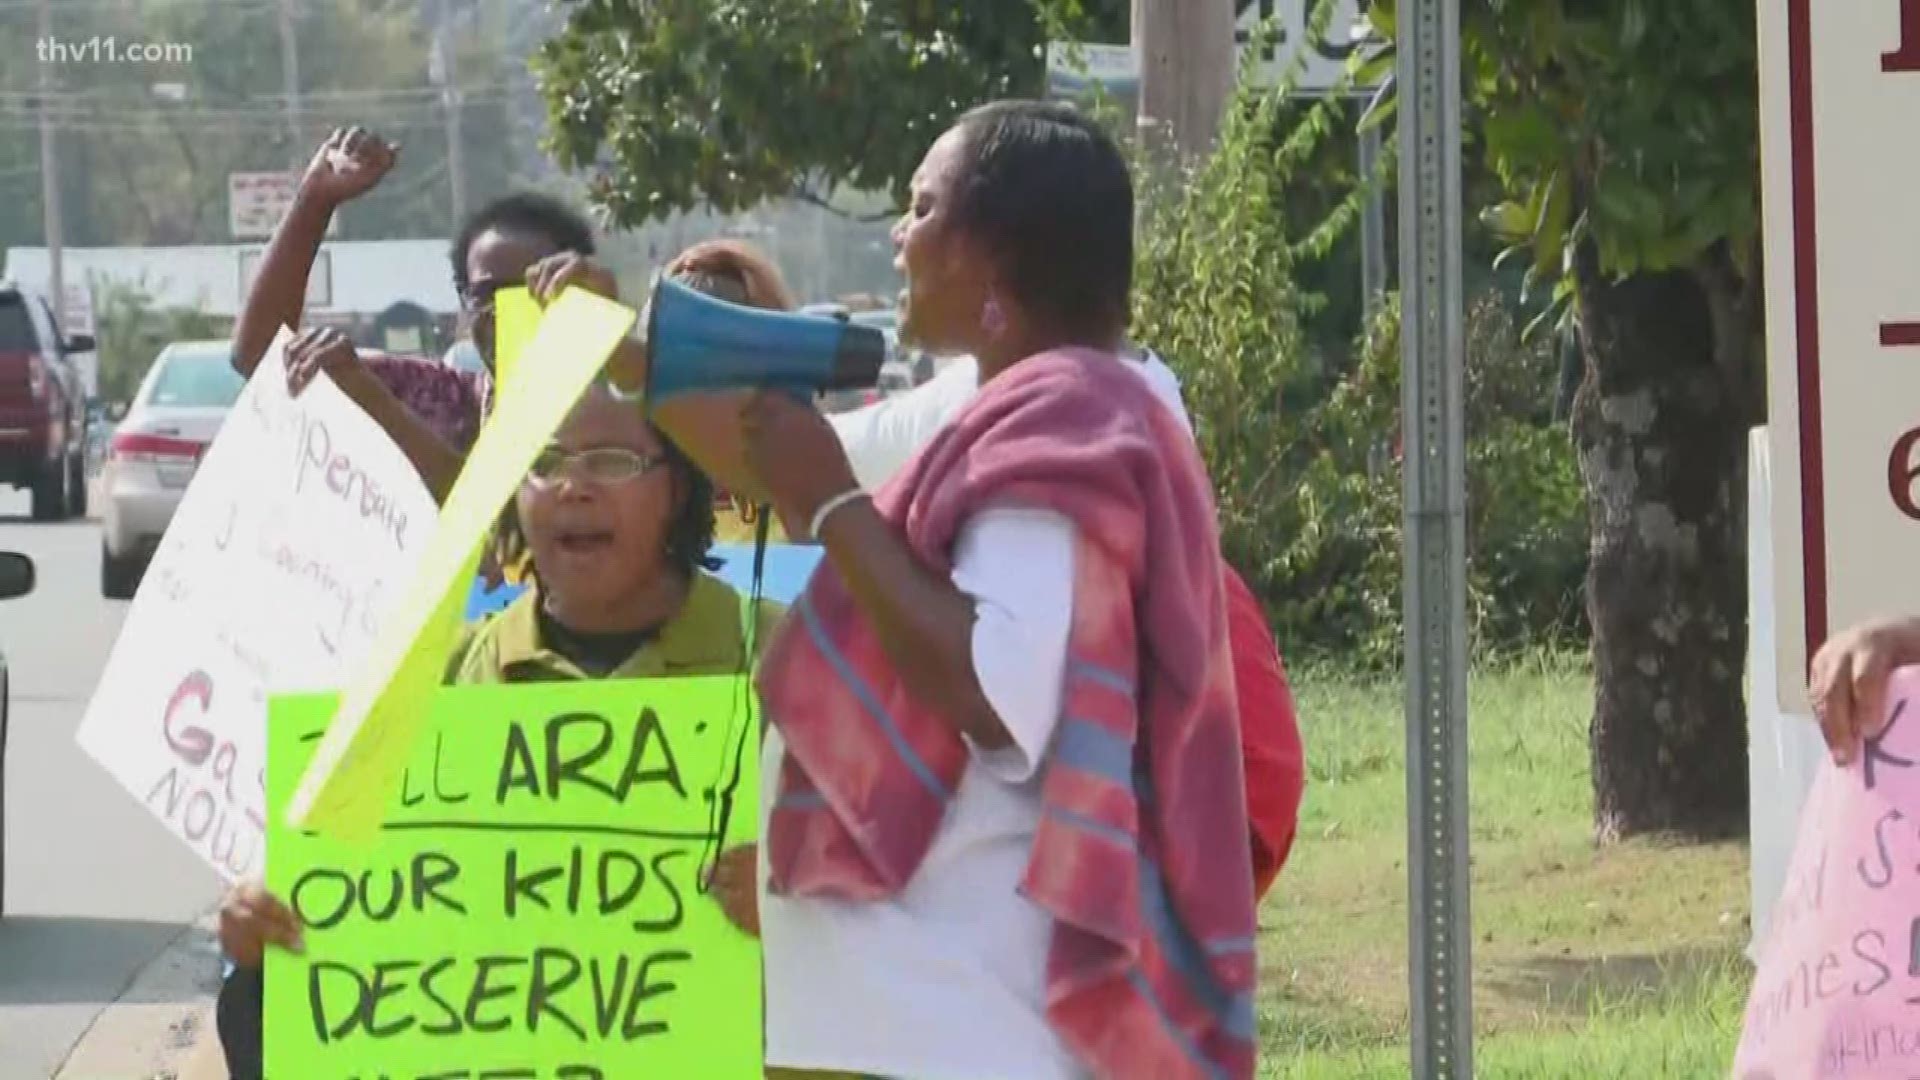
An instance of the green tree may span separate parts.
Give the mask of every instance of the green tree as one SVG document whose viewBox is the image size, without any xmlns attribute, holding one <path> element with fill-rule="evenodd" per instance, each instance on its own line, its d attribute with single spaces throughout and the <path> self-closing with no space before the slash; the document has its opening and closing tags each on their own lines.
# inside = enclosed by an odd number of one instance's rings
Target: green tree
<svg viewBox="0 0 1920 1080">
<path fill-rule="evenodd" d="M 1597 830 L 1602 840 L 1659 830 L 1710 836 L 1743 827 L 1747 807 L 1743 686 L 1746 637 L 1745 432 L 1765 417 L 1759 263 L 1755 12 L 1745 0 L 1490 0 L 1463 6 L 1464 85 L 1472 120 L 1505 197 L 1482 217 L 1526 261 L 1531 289 L 1550 293 L 1584 351 L 1584 371 L 1571 419 L 1590 506 L 1591 557 L 1587 589 L 1597 687 L 1591 735 Z M 1375 23 L 1392 34 L 1396 4 L 1375 4 Z"/>
<path fill-rule="evenodd" d="M 1129 30 L 1127 0 L 996 0 L 960 4 L 927 0 L 654 0 L 645 4 L 583 0 L 537 62 L 553 125 L 552 148 L 563 167 L 591 174 L 593 194 L 621 224 L 632 225 L 704 205 L 726 213 L 789 196 L 823 202 L 837 185 L 900 195 L 927 147 L 963 109 L 993 98 L 1036 95 L 1043 88 L 1043 49 L 1051 24 L 1088 40 L 1125 41 Z"/>
</svg>

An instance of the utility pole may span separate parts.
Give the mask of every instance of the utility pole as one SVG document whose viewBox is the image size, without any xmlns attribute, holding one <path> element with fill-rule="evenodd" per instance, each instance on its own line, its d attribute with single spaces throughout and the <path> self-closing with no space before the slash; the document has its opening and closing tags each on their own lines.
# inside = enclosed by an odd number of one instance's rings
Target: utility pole
<svg viewBox="0 0 1920 1080">
<path fill-rule="evenodd" d="M 1132 40 L 1140 61 L 1139 127 L 1149 146 L 1159 152 L 1174 151 L 1184 161 L 1194 161 L 1212 149 L 1237 72 L 1233 0 L 1131 0 Z"/>
<path fill-rule="evenodd" d="M 42 57 L 38 73 L 38 84 L 40 104 L 41 170 L 45 241 L 48 251 L 48 300 L 54 311 L 59 335 L 63 340 L 67 337 L 63 265 L 63 218 L 59 184 L 53 95 L 56 88 L 53 76 L 53 57 Z M 38 30 L 41 42 L 53 42 L 50 0 L 38 0 Z"/>
<path fill-rule="evenodd" d="M 466 192 L 462 130 L 462 102 L 458 73 L 457 43 L 454 39 L 455 0 L 440 0 L 433 38 L 429 72 L 431 80 L 440 87 L 447 139 L 447 165 L 449 177 L 452 219 L 456 227 L 465 218 Z"/>
<path fill-rule="evenodd" d="M 289 156 L 296 174 L 304 168 L 309 148 L 303 130 L 301 111 L 301 85 L 297 45 L 295 0 L 280 0 L 280 30 L 287 113 L 290 137 Z"/>
</svg>

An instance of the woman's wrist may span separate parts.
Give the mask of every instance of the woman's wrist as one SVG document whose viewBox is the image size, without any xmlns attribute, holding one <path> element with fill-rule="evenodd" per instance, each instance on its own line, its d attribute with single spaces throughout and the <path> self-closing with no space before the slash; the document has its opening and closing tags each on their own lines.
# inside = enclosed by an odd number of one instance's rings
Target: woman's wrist
<svg viewBox="0 0 1920 1080">
<path fill-rule="evenodd" d="M 828 524 L 845 508 L 868 499 L 867 493 L 856 484 L 847 489 L 820 502 L 813 511 L 809 522 L 808 535 L 816 541 L 824 541 L 824 532 Z"/>
</svg>

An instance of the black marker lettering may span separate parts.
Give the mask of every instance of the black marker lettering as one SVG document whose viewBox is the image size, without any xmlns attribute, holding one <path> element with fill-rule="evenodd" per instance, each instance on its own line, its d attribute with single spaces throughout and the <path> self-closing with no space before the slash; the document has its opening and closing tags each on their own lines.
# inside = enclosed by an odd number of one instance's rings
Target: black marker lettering
<svg viewBox="0 0 1920 1080">
<path fill-rule="evenodd" d="M 659 982 L 648 981 L 655 965 L 663 966 L 691 961 L 691 953 L 681 950 L 654 953 L 641 963 L 628 1004 L 621 1034 L 628 1041 L 647 1036 L 666 1033 L 670 1027 L 665 1020 L 638 1021 L 640 1006 L 652 998 L 671 993 L 677 989 L 677 984 L 663 979 Z"/>
<path fill-rule="evenodd" d="M 579 1024 L 555 1005 L 552 999 L 579 980 L 583 966 L 577 958 L 562 949 L 543 947 L 534 952 L 527 1004 L 527 1029 L 530 1034 L 538 1034 L 542 1015 L 549 1016 L 573 1033 L 582 1042 L 587 1041 L 587 1034 Z M 563 974 L 555 974 L 549 966 L 565 968 Z"/>
<path fill-rule="evenodd" d="M 540 794 L 538 770 L 526 738 L 524 726 L 516 722 L 510 725 L 500 774 L 496 790 L 496 802 L 504 805 L 511 789 L 524 788 L 528 794 L 537 798 Z"/>
<path fill-rule="evenodd" d="M 645 883 L 645 868 L 639 857 L 623 849 L 606 849 L 601 852 L 598 862 L 598 881 L 599 913 L 604 916 L 617 913 L 627 908 L 641 891 Z M 627 876 L 624 889 L 616 890 L 612 885 L 616 863 Z"/>
<path fill-rule="evenodd" d="M 421 1028 L 422 1035 L 435 1036 L 458 1035 L 462 1029 L 460 1014 L 451 1005 L 434 987 L 434 980 L 440 975 L 453 968 L 455 961 L 451 958 L 443 958 L 430 964 L 423 970 L 419 983 L 421 993 L 444 1015 L 444 1020 L 433 1024 L 423 1024 Z"/>
<path fill-rule="evenodd" d="M 602 980 L 603 970 L 601 958 L 595 957 L 589 960 L 589 973 L 594 993 L 596 1027 L 602 1039 L 610 1038 L 619 1015 L 619 1003 L 624 995 L 629 973 L 629 958 L 623 954 L 617 957 L 614 963 L 610 983 Z"/>
<path fill-rule="evenodd" d="M 351 876 L 342 871 L 321 867 L 307 871 L 297 880 L 291 895 L 292 907 L 300 922 L 311 929 L 324 931 L 340 924 L 352 909 L 355 893 Z M 327 895 L 324 888 L 327 884 L 338 888 L 338 896 L 330 905 L 312 897 L 317 890 L 323 898 Z"/>
<path fill-rule="evenodd" d="M 361 1022 L 367 985 L 355 969 L 346 965 L 328 961 L 313 961 L 309 967 L 309 1007 L 317 1039 L 322 1045 L 345 1038 Z M 330 974 L 342 975 L 352 982 L 352 1007 L 337 1024 L 329 1024 L 328 996 L 323 988 L 324 976 Z"/>
<path fill-rule="evenodd" d="M 542 888 L 562 875 L 563 870 L 555 866 L 524 874 L 520 871 L 520 854 L 510 848 L 506 855 L 504 911 L 509 918 L 516 917 L 522 899 L 537 905 L 543 910 L 552 910 L 550 903 L 540 892 Z"/>
<path fill-rule="evenodd" d="M 674 754 L 657 714 L 650 707 L 642 710 L 636 721 L 628 759 L 618 787 L 618 799 L 623 802 L 632 788 L 638 784 L 664 782 L 670 785 L 678 796 L 684 799 L 686 794 Z M 661 765 L 643 769 L 647 749 L 657 740 L 664 760 Z"/>
<path fill-rule="evenodd" d="M 415 855 L 412 865 L 412 899 L 415 912 L 424 911 L 429 900 L 440 907 L 461 914 L 466 914 L 467 910 L 463 904 L 442 892 L 442 888 L 457 880 L 461 873 L 460 866 L 451 858 L 439 852 L 422 852 Z"/>
<path fill-rule="evenodd" d="M 589 775 L 588 769 L 604 757 L 612 745 L 613 731 L 611 723 L 602 716 L 589 713 L 571 713 L 552 718 L 546 723 L 546 746 L 548 777 L 547 796 L 558 801 L 563 784 L 570 782 L 589 787 L 617 801 L 623 797 L 623 793 Z M 567 730 L 577 726 L 588 726 L 594 730 L 596 738 L 591 748 L 582 753 L 570 756 L 563 755 L 562 742 Z"/>
<path fill-rule="evenodd" d="M 473 986 L 466 1005 L 465 1016 L 467 1027 L 470 1031 L 490 1033 L 508 1029 L 513 1022 L 506 1015 L 486 1020 L 480 1019 L 479 1010 L 489 1001 L 514 994 L 517 988 L 511 983 L 489 987 L 489 977 L 496 968 L 509 968 L 527 965 L 528 961 L 525 957 L 482 957 L 477 960 Z"/>
<path fill-rule="evenodd" d="M 410 1011 L 383 1025 L 377 1023 L 381 1001 L 406 991 L 409 984 L 401 979 L 389 980 L 389 976 L 403 975 L 421 966 L 418 961 L 380 961 L 375 966 L 371 983 L 365 996 L 364 1014 L 368 1034 L 376 1039 L 388 1038 L 403 1033 L 415 1026 L 417 1019 Z"/>
<path fill-rule="evenodd" d="M 644 933 L 659 933 L 677 930 L 684 922 L 684 904 L 679 887 L 666 867 L 670 862 L 687 857 L 687 852 L 679 848 L 657 853 L 650 862 L 654 880 L 660 883 L 666 893 L 671 909 L 669 913 L 659 918 L 635 920 L 632 924 L 635 930 Z"/>
</svg>

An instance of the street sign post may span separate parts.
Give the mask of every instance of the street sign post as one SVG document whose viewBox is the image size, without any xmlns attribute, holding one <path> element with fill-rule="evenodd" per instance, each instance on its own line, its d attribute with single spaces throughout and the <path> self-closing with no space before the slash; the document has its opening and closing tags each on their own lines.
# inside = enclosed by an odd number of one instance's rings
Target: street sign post
<svg viewBox="0 0 1920 1080">
<path fill-rule="evenodd" d="M 1459 0 L 1403 0 L 1399 9 L 1400 168 L 1405 536 L 1405 594 L 1410 983 L 1413 1074 L 1419 1080 L 1466 1080 L 1472 1076 L 1471 930 L 1468 813 L 1464 398 Z"/>
</svg>

